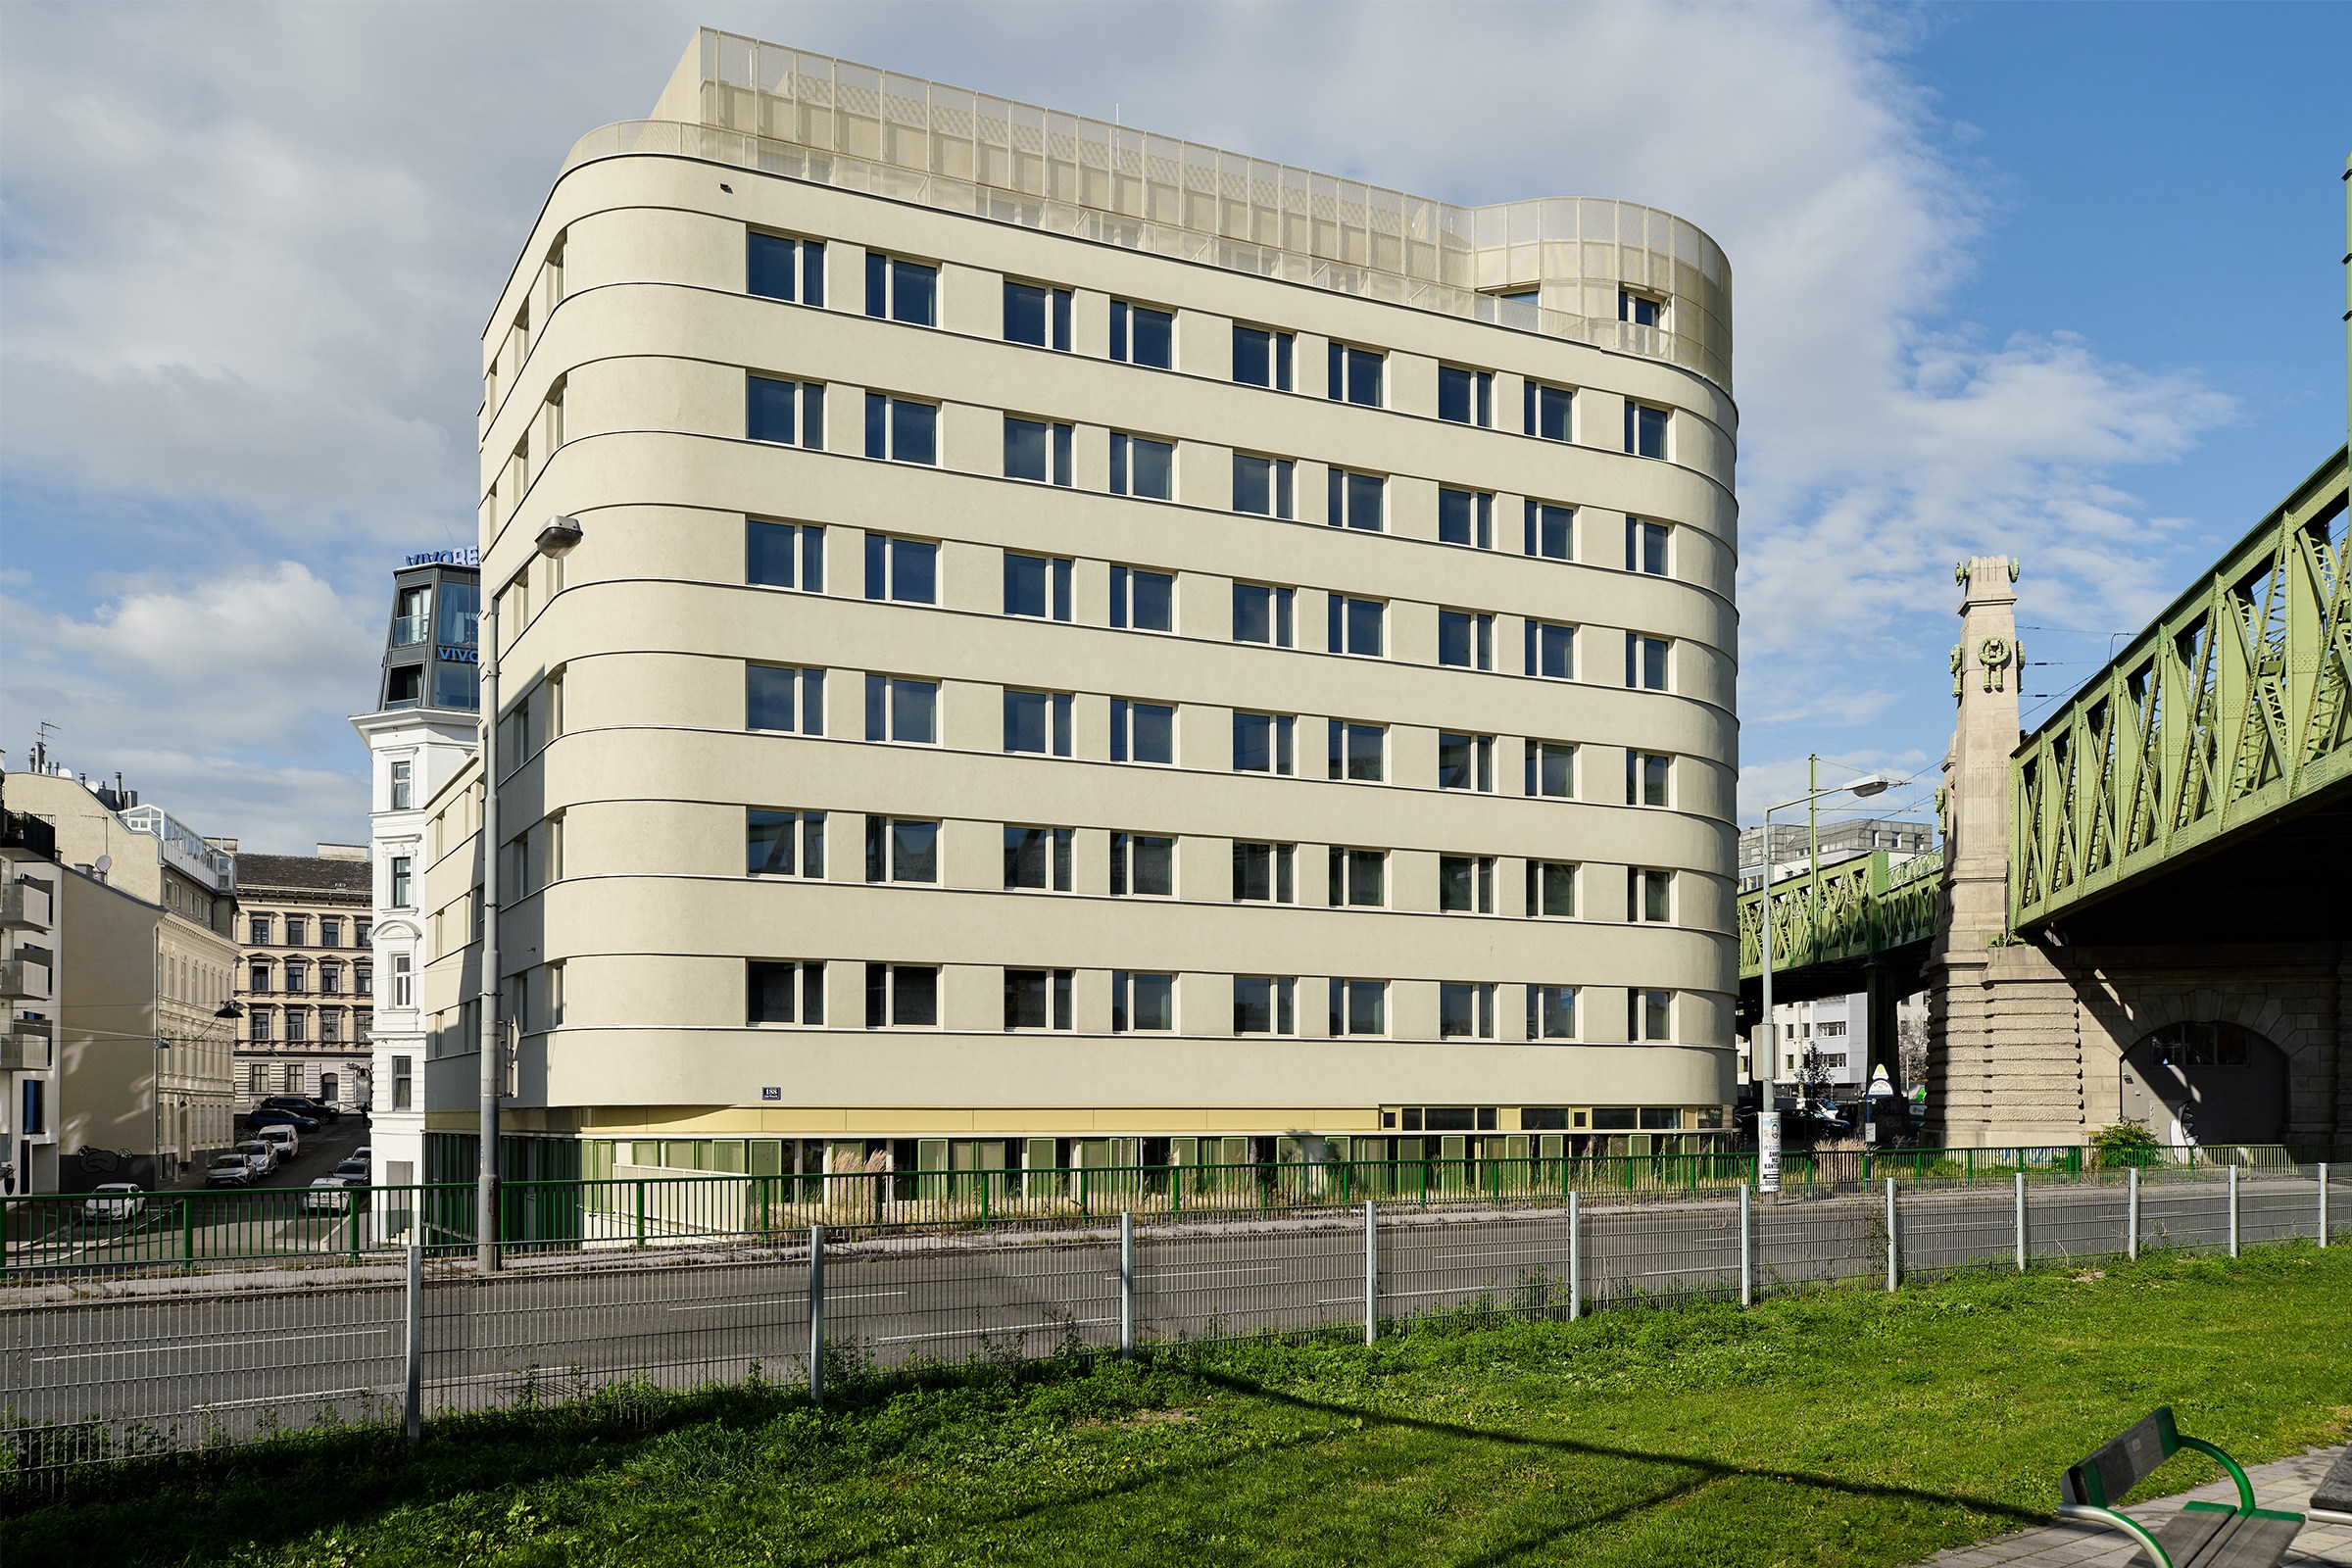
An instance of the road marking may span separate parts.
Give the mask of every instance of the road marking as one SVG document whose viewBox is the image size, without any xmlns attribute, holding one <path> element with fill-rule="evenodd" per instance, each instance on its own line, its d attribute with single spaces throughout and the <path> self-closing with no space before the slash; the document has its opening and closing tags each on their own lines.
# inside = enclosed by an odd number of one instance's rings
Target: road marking
<svg viewBox="0 0 2352 1568">
<path fill-rule="evenodd" d="M 1157 1280 L 1238 1274 L 1260 1274 L 1278 1271 L 1278 1265 L 1268 1264 L 1259 1266 L 1195 1270 L 1171 1268 L 1150 1268 L 1138 1270 L 1139 1277 L 1149 1276 Z"/>
<path fill-rule="evenodd" d="M 41 1363 L 112 1356 L 190 1351 L 218 1348 L 249 1347 L 258 1344 L 301 1343 L 312 1341 L 384 1336 L 392 1332 L 388 1327 L 371 1329 L 339 1331 L 291 1337 L 261 1331 L 253 1338 L 238 1340 L 185 1344 L 171 1344 L 133 1348 L 72 1351 L 30 1358 L 35 1364 Z M 254 1370 L 272 1370 L 280 1368 L 255 1368 Z"/>
<path fill-rule="evenodd" d="M 750 1305 L 772 1304 L 787 1305 L 807 1302 L 806 1292 L 800 1294 L 780 1297 L 750 1298 L 745 1300 L 672 1305 L 666 1308 L 672 1312 L 722 1309 Z M 824 1299 L 828 1305 L 836 1301 L 906 1297 L 909 1292 L 902 1290 L 850 1293 L 826 1293 Z"/>
<path fill-rule="evenodd" d="M 1092 1319 L 1077 1319 L 1015 1325 L 990 1325 L 973 1328 L 881 1338 L 873 1343 L 892 1344 L 946 1338 L 960 1338 L 978 1335 L 1013 1333 L 1045 1329 L 1103 1325 L 1118 1321 L 1110 1316 Z"/>
</svg>

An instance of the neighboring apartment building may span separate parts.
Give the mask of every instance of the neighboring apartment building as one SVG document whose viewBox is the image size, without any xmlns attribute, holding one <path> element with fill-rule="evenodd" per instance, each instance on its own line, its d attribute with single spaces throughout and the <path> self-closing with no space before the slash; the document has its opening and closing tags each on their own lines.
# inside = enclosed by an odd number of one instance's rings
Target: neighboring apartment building
<svg viewBox="0 0 2352 1568">
<path fill-rule="evenodd" d="M 1809 824 L 1775 822 L 1770 830 L 1775 879 L 1781 879 L 1809 870 L 1817 845 L 1820 863 L 1826 866 L 1879 851 L 1887 852 L 1890 864 L 1900 864 L 1924 855 L 1940 854 L 1932 823 L 1886 818 L 1837 820 L 1814 830 Z M 1740 885 L 1744 892 L 1762 885 L 1765 853 L 1765 830 L 1760 826 L 1741 830 L 1738 844 Z"/>
<path fill-rule="evenodd" d="M 1534 200 L 1471 211 L 706 30 L 647 122 L 593 132 L 568 157 L 484 333 L 481 549 L 501 626 L 501 1007 L 515 1041 L 507 1132 L 535 1151 L 514 1174 L 1034 1165 L 1661 1147 L 1718 1140 L 1734 1091 L 1735 454 L 1727 262 L 1688 221 L 1620 201 Z M 421 888 L 432 1176 L 466 1179 L 475 1124 L 478 758 L 429 803 Z M 586 528 L 568 561 L 538 559 L 533 536 L 559 513 Z"/>
<path fill-rule="evenodd" d="M 58 1026 L 58 980 L 63 955 L 60 867 L 56 859 L 54 829 L 45 820 L 0 807 L 0 1000 L 5 1002 L 6 1032 L 0 1038 L 0 1194 L 54 1190 L 56 1183 L 56 1129 L 51 1111 L 57 1101 Z"/>
<path fill-rule="evenodd" d="M 316 857 L 235 853 L 239 934 L 244 943 L 238 973 L 238 1000 L 244 1009 L 235 1075 L 241 1111 L 273 1094 L 305 1095 L 329 1104 L 364 1107 L 368 1103 L 374 965 L 370 944 L 375 915 L 368 846 L 318 844 Z"/>
<path fill-rule="evenodd" d="M 416 994 L 424 932 L 416 910 L 423 867 L 424 805 L 475 755 L 479 739 L 476 552 L 469 550 L 413 554 L 393 574 L 392 612 L 381 668 L 377 710 L 350 720 L 370 749 L 373 942 L 378 976 L 373 1000 L 369 1135 L 376 1181 L 393 1185 L 415 1183 L 423 1169 L 425 1031 Z"/>
<path fill-rule="evenodd" d="M 235 883 L 232 858 L 170 814 L 119 787 L 94 786 L 63 770 L 8 774 L 9 808 L 43 818 L 53 830 L 58 860 L 74 874 L 60 879 L 58 918 L 74 935 L 71 957 L 57 977 L 59 1027 L 54 1119 L 59 1152 L 46 1189 L 35 1171 L 35 1190 L 82 1190 L 111 1178 L 161 1184 L 233 1141 L 233 1024 L 216 1015 L 231 999 L 237 955 L 231 937 Z"/>
</svg>

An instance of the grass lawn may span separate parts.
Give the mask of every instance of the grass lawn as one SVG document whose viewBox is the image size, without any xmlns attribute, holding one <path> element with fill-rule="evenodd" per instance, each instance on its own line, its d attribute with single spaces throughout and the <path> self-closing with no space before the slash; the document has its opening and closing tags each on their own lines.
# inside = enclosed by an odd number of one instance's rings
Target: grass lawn
<svg viewBox="0 0 2352 1568">
<path fill-rule="evenodd" d="M 1427 1326 L 1378 1345 L 1242 1346 L 1117 1363 L 945 1369 L 922 1385 L 852 1384 L 821 1413 L 797 1391 L 728 1392 L 630 1407 L 486 1419 L 433 1428 L 415 1458 L 382 1434 L 294 1437 L 268 1448 L 124 1469 L 47 1506 L 9 1505 L 10 1560 L 240 1565 L 1048 1563 L 1316 1564 L 1892 1565 L 2046 1517 L 2062 1468 L 2159 1403 L 2172 1402 L 2183 1428 L 2252 1462 L 2342 1438 L 2352 1422 L 2352 1250 L 2294 1245 L 2229 1259 L 2159 1256 L 2085 1271 L 1969 1277 L 1886 1295 L 1841 1288 L 1737 1306 L 1613 1311 L 1580 1322 Z M 2149 1486 L 2170 1493 L 2209 1478 L 2205 1461 L 2183 1454 Z"/>
</svg>

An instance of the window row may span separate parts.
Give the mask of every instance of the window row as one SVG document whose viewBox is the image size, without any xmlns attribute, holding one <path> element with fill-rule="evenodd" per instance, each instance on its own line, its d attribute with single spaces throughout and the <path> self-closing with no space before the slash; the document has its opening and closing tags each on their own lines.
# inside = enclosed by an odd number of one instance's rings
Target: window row
<svg viewBox="0 0 2352 1568">
<path fill-rule="evenodd" d="M 1075 892 L 1079 837 L 1084 833 L 1106 852 L 1106 874 L 1094 884 L 1113 897 L 1180 898 L 1178 835 L 1008 823 L 1002 827 L 1002 887 L 1007 891 Z M 1190 897 L 1298 906 L 1308 892 L 1299 869 L 1319 855 L 1325 860 L 1327 907 L 1392 907 L 1392 854 L 1385 849 L 1232 840 L 1229 879 Z M 746 815 L 746 872 L 754 876 L 825 880 L 828 811 L 749 807 Z M 941 885 L 944 819 L 852 813 L 847 830 L 862 838 L 864 881 Z M 1436 855 L 1434 905 L 1425 886 L 1416 906 L 1450 913 L 1497 914 L 1497 876 L 1510 860 L 1493 856 Z M 1517 911 L 1531 917 L 1578 917 L 1578 885 L 1596 874 L 1571 861 L 1520 860 L 1525 892 Z M 1671 869 L 1627 867 L 1624 919 L 1630 923 L 1673 923 L 1677 874 Z"/>
<path fill-rule="evenodd" d="M 312 992 L 315 977 L 317 995 L 332 996 L 348 994 L 360 997 L 372 997 L 372 965 L 365 963 L 348 966 L 349 988 L 346 992 L 346 965 L 330 961 L 312 962 L 290 958 L 274 965 L 267 958 L 249 956 L 247 966 L 247 994 L 283 993 L 296 996 Z"/>
<path fill-rule="evenodd" d="M 755 231 L 747 239 L 747 291 L 756 296 L 824 307 L 824 242 Z M 869 250 L 865 258 L 864 312 L 871 318 L 926 327 L 939 326 L 939 265 Z M 1006 279 L 1002 284 L 1003 340 L 1064 353 L 1073 350 L 1074 290 L 1050 284 Z M 1107 356 L 1115 362 L 1170 370 L 1178 368 L 1174 309 L 1115 297 L 1108 302 Z M 1235 382 L 1287 392 L 1298 390 L 1295 332 L 1235 322 L 1231 327 L 1230 377 Z M 1374 408 L 1391 407 L 1388 355 L 1381 349 L 1333 340 L 1327 343 L 1323 389 L 1328 400 Z M 1437 415 L 1447 421 L 1492 428 L 1495 425 L 1494 371 L 1441 363 L 1436 369 Z M 1572 440 L 1574 390 L 1527 380 L 1521 433 L 1552 440 Z M 1670 410 L 1626 401 L 1624 451 L 1645 457 L 1665 458 Z M 1662 326 L 1670 302 L 1627 289 L 1620 294 L 1620 318 L 1643 326 Z"/>
<path fill-rule="evenodd" d="M 1208 1011 L 1197 1018 L 1180 1017 L 1179 1003 L 1189 988 L 1177 973 L 1118 970 L 1108 972 L 1108 1032 L 1352 1037 L 1392 1037 L 1391 980 L 1237 974 L 1230 979 L 1230 998 L 1204 996 L 1198 1000 Z M 1515 990 L 1523 1012 L 1521 1040 L 1573 1042 L 1590 1037 L 1579 1028 L 1579 986 L 1441 981 L 1437 986 L 1437 1039 L 1494 1040 L 1499 1037 L 1497 1010 Z M 746 963 L 746 1024 L 855 1027 L 832 1017 L 827 1004 L 827 960 L 749 959 Z M 943 965 L 868 961 L 854 967 L 862 977 L 861 1026 L 868 1029 L 935 1029 L 943 1026 Z M 1013 1031 L 1076 1032 L 1078 969 L 1005 966 L 1002 970 L 1002 1028 Z M 1613 1036 L 1589 1019 L 1591 1038 L 1618 1038 L 1635 1043 L 1672 1042 L 1676 992 L 1636 987 L 1628 992 L 1624 1035 Z M 1324 1004 L 1319 1021 L 1310 1010 L 1318 988 Z"/>
<path fill-rule="evenodd" d="M 246 1015 L 247 1042 L 256 1045 L 316 1043 L 330 1045 L 369 1043 L 372 1016 L 364 1010 L 347 1013 L 339 1009 L 253 1008 Z"/>
<path fill-rule="evenodd" d="M 259 947 L 281 945 L 296 948 L 315 946 L 327 949 L 341 948 L 347 927 L 350 932 L 353 947 L 366 948 L 371 943 L 371 920 L 366 917 L 352 917 L 347 921 L 345 917 L 291 914 L 251 913 L 246 916 L 248 945 Z M 276 940 L 282 930 L 283 944 Z M 315 928 L 316 942 L 311 941 Z"/>
</svg>

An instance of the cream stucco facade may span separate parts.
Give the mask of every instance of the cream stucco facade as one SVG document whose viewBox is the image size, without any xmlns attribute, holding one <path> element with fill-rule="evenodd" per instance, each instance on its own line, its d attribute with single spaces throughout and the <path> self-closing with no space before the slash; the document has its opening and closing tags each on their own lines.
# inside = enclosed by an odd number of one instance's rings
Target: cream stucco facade
<svg viewBox="0 0 2352 1568">
<path fill-rule="evenodd" d="M 986 139 L 929 83 L 927 131 L 899 116 L 881 163 L 859 164 L 850 117 L 806 114 L 819 66 L 844 105 L 858 67 L 703 33 L 650 122 L 588 137 L 553 189 L 485 331 L 481 561 L 501 620 L 502 977 L 517 1012 L 509 1132 L 588 1141 L 583 1169 L 739 1157 L 741 1140 L 784 1141 L 786 1170 L 831 1142 L 920 1140 L 928 1166 L 959 1141 L 1402 1138 L 1431 1130 L 1602 1136 L 1623 1127 L 1704 1139 L 1733 1096 L 1736 525 L 1727 266 L 1703 234 L 1651 210 L 1598 202 L 1627 243 L 1547 243 L 1555 201 L 1470 213 L 1330 181 L 1345 226 L 1282 228 L 1283 189 L 1318 223 L 1323 177 L 1273 169 L 1270 231 L 1247 245 L 1215 238 L 1216 211 L 1120 194 L 991 205 Z M 431 1130 L 472 1131 L 479 759 L 425 802 L 418 910 Z M 823 873 L 767 855 L 781 813 L 823 815 Z M 578 517 L 586 540 L 563 563 L 536 558 L 532 538 L 552 514 Z M 1033 886 L 1006 829 L 1045 829 Z M 958 122 L 977 175 L 950 181 Z M 1387 269 L 1382 212 L 1402 226 Z"/>
</svg>

